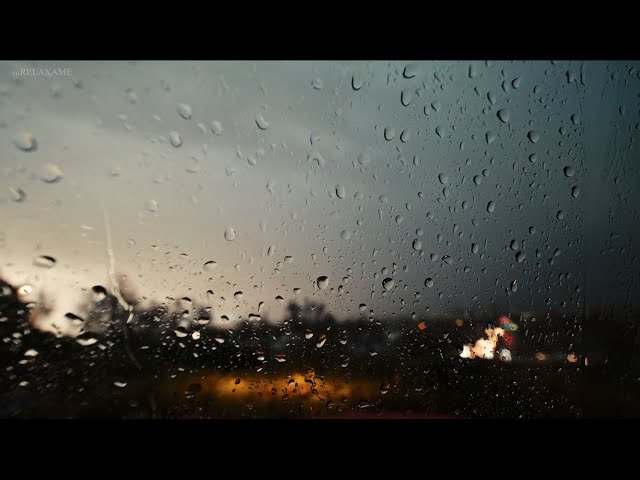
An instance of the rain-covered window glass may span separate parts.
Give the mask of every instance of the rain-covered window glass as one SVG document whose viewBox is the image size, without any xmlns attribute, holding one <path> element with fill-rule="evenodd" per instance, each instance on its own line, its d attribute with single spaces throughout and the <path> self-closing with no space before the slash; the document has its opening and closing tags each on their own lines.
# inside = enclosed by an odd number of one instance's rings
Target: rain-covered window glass
<svg viewBox="0 0 640 480">
<path fill-rule="evenodd" d="M 0 64 L 0 417 L 121 417 L 130 418 L 311 417 L 316 418 L 557 417 L 639 414 L 640 342 L 638 253 L 640 62 L 517 61 L 385 62 L 11 62 Z"/>
</svg>

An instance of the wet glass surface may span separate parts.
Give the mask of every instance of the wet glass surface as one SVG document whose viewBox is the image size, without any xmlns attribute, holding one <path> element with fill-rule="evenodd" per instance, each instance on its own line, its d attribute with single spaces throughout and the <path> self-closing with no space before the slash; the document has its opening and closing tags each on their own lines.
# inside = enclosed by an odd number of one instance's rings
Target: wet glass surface
<svg viewBox="0 0 640 480">
<path fill-rule="evenodd" d="M 640 364 L 638 237 L 640 92 L 640 62 L 525 61 L 377 62 L 0 62 L 0 369 L 0 417 L 219 418 L 420 418 L 637 416 Z"/>
</svg>

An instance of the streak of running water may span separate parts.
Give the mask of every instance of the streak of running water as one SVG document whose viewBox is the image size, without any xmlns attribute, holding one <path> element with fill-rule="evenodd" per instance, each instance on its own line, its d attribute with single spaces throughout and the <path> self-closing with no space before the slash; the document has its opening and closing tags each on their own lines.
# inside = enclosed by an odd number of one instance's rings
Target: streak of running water
<svg viewBox="0 0 640 480">
<path fill-rule="evenodd" d="M 106 207 L 103 206 L 105 232 L 106 232 L 107 253 L 109 262 L 109 277 L 111 285 L 111 289 L 122 307 L 128 312 L 128 317 L 126 321 L 120 320 L 124 338 L 124 343 L 126 351 L 133 364 L 141 371 L 142 367 L 136 358 L 132 350 L 130 334 L 128 325 L 134 317 L 133 306 L 125 300 L 120 291 L 119 284 L 116 278 L 115 271 L 115 255 L 112 246 L 112 238 L 109 218 Z"/>
</svg>

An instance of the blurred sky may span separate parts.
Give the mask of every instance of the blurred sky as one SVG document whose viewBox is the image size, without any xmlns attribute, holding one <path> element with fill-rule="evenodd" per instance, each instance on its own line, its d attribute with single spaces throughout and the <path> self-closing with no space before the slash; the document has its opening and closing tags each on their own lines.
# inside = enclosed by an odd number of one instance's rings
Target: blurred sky
<svg viewBox="0 0 640 480">
<path fill-rule="evenodd" d="M 446 312 L 456 308 L 478 309 L 493 304 L 517 311 L 555 308 L 572 313 L 582 309 L 585 284 L 585 259 L 591 251 L 594 276 L 614 282 L 618 276 L 605 274 L 611 262 L 600 250 L 634 214 L 637 194 L 632 191 L 638 168 L 627 161 L 637 155 L 639 63 L 567 62 L 0 62 L 0 274 L 21 281 L 82 290 L 108 281 L 106 215 L 111 227 L 116 271 L 127 276 L 136 296 L 157 302 L 187 296 L 232 319 L 258 312 L 279 318 L 288 300 L 314 300 L 339 316 L 370 314 L 380 317 Z M 72 75 L 50 76 L 20 74 L 22 68 L 69 68 Z M 32 265 L 38 255 L 50 255 L 58 261 L 51 270 Z M 619 219 L 594 196 L 594 188 L 618 210 Z M 626 254 L 634 253 L 633 234 L 628 231 Z M 317 278 L 327 276 L 329 286 L 319 290 Z M 632 197 L 620 201 L 623 190 Z M 233 228 L 234 240 L 224 239 Z"/>
</svg>

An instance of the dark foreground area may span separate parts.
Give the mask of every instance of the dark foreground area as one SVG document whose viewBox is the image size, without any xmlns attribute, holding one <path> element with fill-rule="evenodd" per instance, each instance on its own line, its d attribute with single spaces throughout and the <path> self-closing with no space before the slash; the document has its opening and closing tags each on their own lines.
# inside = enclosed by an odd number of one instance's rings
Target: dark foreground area
<svg viewBox="0 0 640 480">
<path fill-rule="evenodd" d="M 251 321 L 236 329 L 212 328 L 205 311 L 191 314 L 169 315 L 163 309 L 139 313 L 127 323 L 128 316 L 109 295 L 103 295 L 87 318 L 73 320 L 83 324 L 84 333 L 75 338 L 41 332 L 32 325 L 31 306 L 18 303 L 14 288 L 4 284 L 0 312 L 0 358 L 3 374 L 0 378 L 0 418 L 564 418 L 617 417 L 640 416 L 640 380 L 605 363 L 590 365 L 585 355 L 532 355 L 523 344 L 510 362 L 496 354 L 494 359 L 460 358 L 460 347 L 482 337 L 486 323 L 473 318 L 417 323 L 411 319 L 390 326 L 368 319 L 341 325 L 328 316 L 311 318 L 299 307 L 291 306 L 291 319 L 279 325 Z M 532 331 L 530 345 L 544 337 L 532 328 L 519 338 L 524 344 Z M 550 335 L 557 345 L 563 338 Z M 546 347 L 538 342 L 534 350 Z"/>
</svg>

